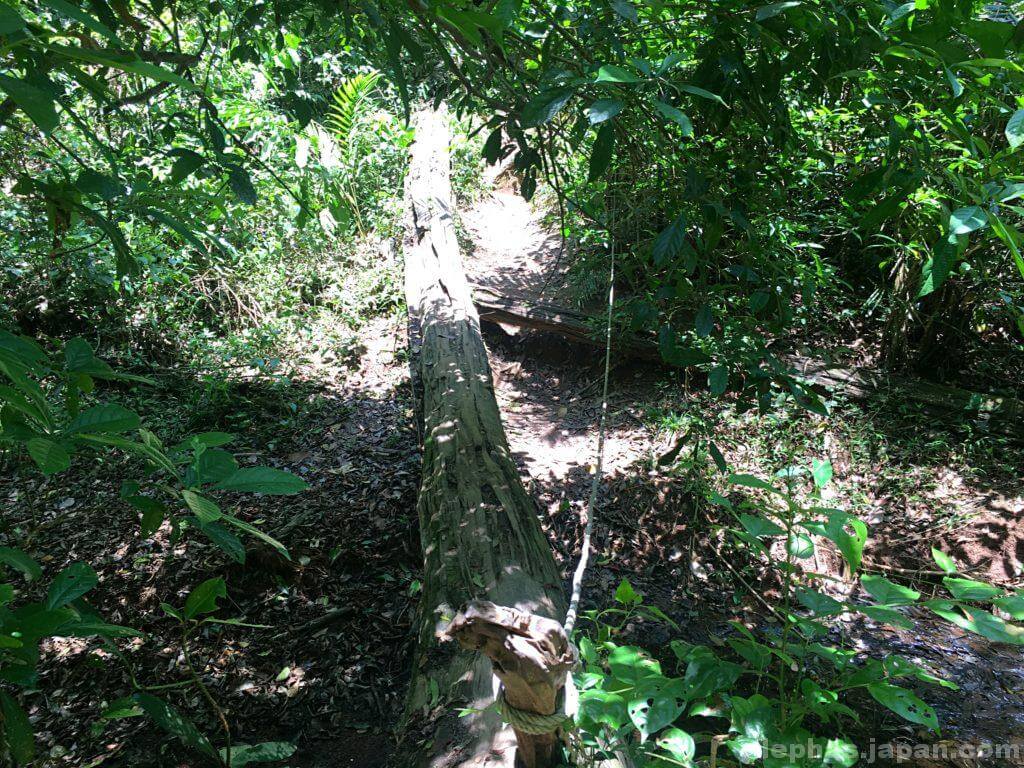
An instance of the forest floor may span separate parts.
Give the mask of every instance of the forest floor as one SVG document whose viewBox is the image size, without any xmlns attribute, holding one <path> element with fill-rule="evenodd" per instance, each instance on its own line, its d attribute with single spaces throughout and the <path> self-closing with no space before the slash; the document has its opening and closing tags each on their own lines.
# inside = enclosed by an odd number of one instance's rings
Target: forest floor
<svg viewBox="0 0 1024 768">
<path fill-rule="evenodd" d="M 109 621 L 135 626 L 148 634 L 124 654 L 140 684 L 175 684 L 186 677 L 174 621 L 160 615 L 159 602 L 180 604 L 189 588 L 214 575 L 226 576 L 230 596 L 222 615 L 267 628 L 220 626 L 195 638 L 191 652 L 215 697 L 228 712 L 235 743 L 289 739 L 300 747 L 289 764 L 298 768 L 387 766 L 404 695 L 421 559 L 416 520 L 419 453 L 410 399 L 404 317 L 393 311 L 371 320 L 345 348 L 301 355 L 287 364 L 287 376 L 239 375 L 226 382 L 184 373 L 166 375 L 145 395 L 152 413 L 178 412 L 182 423 L 160 425 L 170 433 L 192 430 L 197 402 L 224 404 L 211 428 L 236 432 L 244 459 L 298 472 L 311 486 L 300 498 L 240 498 L 234 512 L 282 539 L 293 554 L 293 564 L 257 551 L 242 568 L 195 536 L 173 543 L 166 528 L 151 540 L 140 540 L 117 493 L 120 478 L 130 476 L 128 464 L 86 463 L 58 482 L 11 472 L 0 497 L 6 529 L 31 530 L 31 550 L 43 553 L 48 576 L 76 558 L 90 563 L 102 577 L 93 601 Z M 616 357 L 611 377 L 605 471 L 583 608 L 606 606 L 623 577 L 682 627 L 638 621 L 625 630 L 630 640 L 658 652 L 672 638 L 723 646 L 729 619 L 763 622 L 758 602 L 736 582 L 735 568 L 767 595 L 775 588 L 753 565 L 727 561 L 702 491 L 716 483 L 703 456 L 685 445 L 666 461 L 698 414 L 714 425 L 714 439 L 733 470 L 765 475 L 827 455 L 836 471 L 824 501 L 860 515 L 871 524 L 875 542 L 866 553 L 869 566 L 925 592 L 933 587 L 929 547 L 942 545 L 970 572 L 1010 585 L 1020 583 L 1024 552 L 1023 447 L 968 428 L 955 428 L 883 400 L 862 404 L 834 400 L 829 421 L 735 414 L 730 405 L 687 386 L 681 373 Z M 565 576 L 575 566 L 595 454 L 600 397 L 601 352 L 574 346 L 556 337 L 487 326 L 485 335 L 508 438 Z M 89 640 L 61 640 L 43 648 L 42 683 L 28 708 L 50 766 L 200 766 L 201 762 L 143 719 L 103 720 L 104 703 L 132 693 L 127 667 Z M 945 739 L 1024 741 L 1024 664 L 1018 650 L 991 644 L 920 616 L 915 633 L 852 622 L 835 630 L 878 657 L 895 650 L 930 665 L 961 685 L 959 693 L 922 685 L 917 693 L 939 710 Z M 464 211 L 461 219 L 471 248 L 464 258 L 471 281 L 524 292 L 547 284 L 550 298 L 571 303 L 573 276 L 562 268 L 558 240 L 514 190 L 495 187 Z M 170 690 L 166 696 L 220 745 L 216 716 L 196 694 Z M 901 729 L 865 700 L 863 733 L 879 739 L 926 736 Z M 825 551 L 815 569 L 836 569 Z"/>
</svg>

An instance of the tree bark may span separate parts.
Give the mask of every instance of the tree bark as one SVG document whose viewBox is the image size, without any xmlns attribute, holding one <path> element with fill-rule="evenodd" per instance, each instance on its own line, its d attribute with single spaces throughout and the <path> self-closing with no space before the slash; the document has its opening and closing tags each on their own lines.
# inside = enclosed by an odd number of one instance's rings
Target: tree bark
<svg viewBox="0 0 1024 768">
<path fill-rule="evenodd" d="M 538 520 L 536 506 L 523 487 L 505 437 L 477 315 L 463 271 L 452 218 L 446 109 L 420 111 L 415 118 L 416 137 L 405 187 L 409 216 L 404 251 L 413 382 L 423 439 L 422 480 L 417 504 L 425 562 L 412 677 L 403 726 L 403 763 L 434 768 L 513 766 L 515 738 L 492 707 L 498 689 L 490 661 L 485 655 L 460 648 L 446 633 L 459 608 L 472 599 L 484 599 L 543 617 L 560 619 L 564 610 L 559 574 Z M 460 718 L 461 707 L 472 711 Z"/>
</svg>

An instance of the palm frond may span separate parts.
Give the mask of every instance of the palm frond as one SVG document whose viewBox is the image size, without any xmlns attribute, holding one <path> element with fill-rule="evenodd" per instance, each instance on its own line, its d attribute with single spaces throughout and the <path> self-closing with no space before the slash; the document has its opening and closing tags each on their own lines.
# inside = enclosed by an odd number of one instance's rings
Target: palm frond
<svg viewBox="0 0 1024 768">
<path fill-rule="evenodd" d="M 347 150 L 351 142 L 354 129 L 360 118 L 374 87 L 381 74 L 377 72 L 359 73 L 348 79 L 334 92 L 332 104 L 328 113 L 327 121 L 343 150 Z"/>
</svg>

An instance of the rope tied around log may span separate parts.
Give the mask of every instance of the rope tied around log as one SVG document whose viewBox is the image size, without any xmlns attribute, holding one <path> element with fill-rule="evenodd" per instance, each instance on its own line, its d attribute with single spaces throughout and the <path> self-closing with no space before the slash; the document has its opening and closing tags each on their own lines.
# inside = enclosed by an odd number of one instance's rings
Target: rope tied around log
<svg viewBox="0 0 1024 768">
<path fill-rule="evenodd" d="M 496 698 L 496 702 L 504 720 L 510 724 L 514 730 L 532 735 L 542 735 L 554 733 L 573 722 L 573 717 L 561 711 L 546 715 L 514 707 L 506 701 L 504 685 L 502 686 Z"/>
</svg>

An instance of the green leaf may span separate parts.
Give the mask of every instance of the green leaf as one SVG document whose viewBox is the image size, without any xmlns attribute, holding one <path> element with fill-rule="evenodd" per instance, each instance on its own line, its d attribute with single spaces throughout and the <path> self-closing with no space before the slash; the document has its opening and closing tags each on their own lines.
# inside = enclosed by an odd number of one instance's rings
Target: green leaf
<svg viewBox="0 0 1024 768">
<path fill-rule="evenodd" d="M 785 534 L 785 530 L 774 522 L 762 516 L 755 516 L 744 513 L 739 516 L 740 522 L 744 529 L 753 536 L 759 538 L 765 536 L 779 536 Z"/>
<path fill-rule="evenodd" d="M 67 452 L 58 444 L 46 438 L 33 438 L 27 442 L 26 447 L 30 456 L 44 474 L 48 476 L 64 471 L 70 467 L 71 459 Z"/>
<path fill-rule="evenodd" d="M 233 455 L 226 451 L 215 449 L 206 449 L 201 454 L 196 464 L 196 481 L 201 484 L 220 482 L 232 476 L 238 469 L 238 465 Z"/>
<path fill-rule="evenodd" d="M 281 542 L 254 526 L 230 515 L 225 514 L 221 519 L 226 522 L 238 528 L 263 541 L 283 555 L 287 559 L 291 559 L 287 550 Z"/>
<path fill-rule="evenodd" d="M 861 578 L 861 583 L 865 590 L 879 603 L 883 605 L 891 606 L 912 604 L 920 597 L 920 593 L 904 586 L 893 583 L 884 577 L 872 574 L 863 574 Z"/>
<path fill-rule="evenodd" d="M 626 83 L 638 83 L 643 81 L 643 79 L 633 74 L 627 70 L 617 65 L 604 65 L 599 68 L 596 79 L 597 82 Z"/>
<path fill-rule="evenodd" d="M 636 7 L 628 0 L 610 0 L 613 9 L 619 16 L 628 21 L 635 23 L 639 21 L 638 13 Z"/>
<path fill-rule="evenodd" d="M 42 0 L 43 4 L 53 9 L 66 18 L 73 21 L 77 21 L 88 29 L 100 35 L 121 49 L 130 47 L 122 41 L 107 26 L 79 8 L 65 0 Z"/>
<path fill-rule="evenodd" d="M 873 698 L 881 704 L 906 720 L 910 722 L 925 726 L 934 731 L 939 731 L 938 721 L 934 710 L 906 689 L 886 683 L 875 683 L 867 686 L 868 691 Z"/>
<path fill-rule="evenodd" d="M 713 311 L 709 304 L 703 304 L 699 309 L 695 318 L 695 330 L 699 338 L 706 338 L 713 332 L 715 324 L 715 319 Z"/>
<path fill-rule="evenodd" d="M 822 764 L 824 768 L 852 768 L 858 761 L 860 757 L 860 750 L 855 744 L 840 738 L 828 740 L 822 758 Z"/>
<path fill-rule="evenodd" d="M 184 717 L 174 708 L 160 699 L 147 693 L 136 693 L 133 698 L 152 720 L 165 731 L 179 739 L 185 745 L 211 757 L 215 757 L 216 753 L 208 739 L 198 731 L 195 725 Z"/>
<path fill-rule="evenodd" d="M 687 733 L 675 727 L 667 729 L 660 734 L 656 740 L 657 746 L 669 753 L 674 761 L 679 764 L 688 765 L 692 764 L 696 749 L 695 740 Z"/>
<path fill-rule="evenodd" d="M 857 518 L 837 510 L 828 510 L 828 519 L 826 523 L 811 520 L 801 521 L 801 525 L 810 532 L 816 535 L 824 536 L 836 544 L 850 568 L 851 572 L 855 571 L 860 567 L 864 546 L 867 540 L 867 527 L 865 523 Z"/>
<path fill-rule="evenodd" d="M 819 460 L 815 458 L 812 462 L 812 476 L 817 488 L 824 488 L 831 480 L 833 476 L 833 466 L 828 459 Z"/>
<path fill-rule="evenodd" d="M 87 564 L 83 562 L 76 562 L 60 573 L 54 580 L 49 588 L 46 603 L 47 609 L 59 608 L 70 603 L 96 586 L 98 579 L 96 572 Z"/>
<path fill-rule="evenodd" d="M 680 110 L 659 100 L 654 100 L 653 103 L 656 110 L 665 118 L 677 124 L 682 130 L 684 137 L 689 137 L 693 135 L 693 129 L 692 124 L 687 115 Z"/>
<path fill-rule="evenodd" d="M 658 235 L 654 243 L 652 253 L 653 259 L 656 266 L 662 266 L 674 258 L 686 241 L 686 233 L 687 221 L 685 215 L 680 213 L 675 220 Z"/>
<path fill-rule="evenodd" d="M 815 590 L 807 589 L 798 589 L 796 594 L 800 603 L 806 607 L 816 616 L 832 616 L 840 614 L 844 608 L 842 603 L 829 596 Z"/>
<path fill-rule="evenodd" d="M 720 472 L 724 473 L 728 471 L 727 463 L 723 455 L 717 446 L 713 441 L 709 443 L 709 452 L 716 466 Z"/>
<path fill-rule="evenodd" d="M 246 550 L 241 540 L 218 522 L 204 524 L 199 523 L 200 529 L 212 542 L 236 562 L 240 564 L 245 564 Z"/>
<path fill-rule="evenodd" d="M 0 2 L 0 35 L 9 35 L 20 30 L 25 26 L 25 22 L 16 9 L 4 2 Z"/>
<path fill-rule="evenodd" d="M 573 95 L 575 89 L 567 87 L 557 87 L 543 90 L 527 103 L 520 113 L 520 123 L 525 127 L 537 127 L 551 121 L 561 110 Z"/>
<path fill-rule="evenodd" d="M 1024 143 L 1024 109 L 1018 109 L 1010 118 L 1005 129 L 1005 135 L 1012 150 Z"/>
<path fill-rule="evenodd" d="M 876 621 L 907 629 L 913 629 L 916 624 L 894 608 L 883 606 L 857 605 L 852 607 L 861 613 Z"/>
<path fill-rule="evenodd" d="M 611 119 L 619 114 L 624 109 L 625 104 L 622 100 L 615 98 L 608 98 L 595 101 L 585 110 L 591 125 L 595 125 Z"/>
<path fill-rule="evenodd" d="M 755 17 L 755 22 L 761 22 L 776 16 L 790 8 L 798 6 L 802 3 L 798 0 L 788 0 L 784 2 L 777 2 L 763 6 L 757 9 Z"/>
<path fill-rule="evenodd" d="M 0 562 L 19 571 L 25 576 L 26 580 L 31 581 L 38 578 L 42 575 L 42 569 L 36 561 L 24 552 L 14 548 L 4 546 L 0 548 Z"/>
<path fill-rule="evenodd" d="M 768 491 L 775 493 L 779 493 L 775 488 L 768 483 L 754 476 L 747 474 L 734 474 L 729 476 L 728 481 L 730 484 Z"/>
<path fill-rule="evenodd" d="M 273 762 L 286 759 L 292 755 L 296 749 L 295 745 L 287 742 L 265 742 L 257 745 L 237 744 L 232 745 L 230 752 L 230 762 L 228 762 L 226 747 L 219 750 L 220 759 L 229 768 L 241 768 L 251 763 Z"/>
<path fill-rule="evenodd" d="M 0 74 L 0 89 L 7 93 L 12 100 L 40 129 L 45 134 L 50 134 L 57 126 L 59 121 L 56 109 L 56 102 L 53 96 L 45 91 L 21 79 L 14 78 L 4 74 Z"/>
<path fill-rule="evenodd" d="M 599 130 L 593 146 L 588 173 L 588 183 L 592 183 L 601 177 L 609 167 L 612 157 L 615 139 L 614 125 L 607 121 Z"/>
<path fill-rule="evenodd" d="M 678 84 L 673 84 L 677 89 L 691 94 L 696 96 L 716 102 L 723 106 L 727 106 L 725 102 L 720 96 L 716 94 L 694 85 L 684 83 Z"/>
<path fill-rule="evenodd" d="M 934 561 L 943 572 L 950 574 L 956 573 L 958 569 L 954 560 L 949 555 L 932 546 L 931 553 Z"/>
<path fill-rule="evenodd" d="M 95 49 L 49 43 L 47 48 L 51 51 L 76 60 L 107 67 L 111 67 L 122 71 L 140 75 L 157 81 L 174 84 L 186 91 L 193 92 L 200 91 L 198 86 L 172 71 L 140 59 L 135 53 L 110 49 Z"/>
<path fill-rule="evenodd" d="M 636 593 L 629 580 L 624 578 L 620 583 L 614 594 L 615 601 L 621 604 L 628 605 L 639 604 L 642 600 L 640 594 Z"/>
<path fill-rule="evenodd" d="M 174 151 L 176 158 L 172 166 L 170 177 L 171 182 L 176 184 L 181 182 L 201 167 L 205 162 L 205 158 L 201 155 L 193 151 L 185 149 L 179 149 Z"/>
<path fill-rule="evenodd" d="M 79 174 L 75 182 L 75 187 L 84 194 L 96 195 L 106 201 L 110 201 L 123 194 L 125 190 L 124 186 L 114 177 L 99 173 L 90 169 L 83 169 Z"/>
<path fill-rule="evenodd" d="M 978 206 L 969 206 L 957 209 L 950 215 L 949 226 L 950 232 L 955 235 L 967 234 L 983 227 L 988 223 L 988 217 L 984 210 Z"/>
<path fill-rule="evenodd" d="M 978 601 L 986 601 L 1004 594 L 1002 590 L 988 583 L 968 579 L 951 577 L 943 577 L 943 583 L 953 596 L 957 600 Z"/>
<path fill-rule="evenodd" d="M 108 638 L 144 637 L 144 633 L 130 627 L 106 623 L 98 620 L 83 620 L 69 623 L 62 626 L 59 631 L 60 636 L 69 637 L 78 637 L 82 638 L 98 636 Z"/>
<path fill-rule="evenodd" d="M 291 473 L 267 467 L 252 467 L 240 469 L 229 477 L 219 482 L 215 487 L 222 490 L 244 492 L 261 493 L 269 495 L 291 495 L 305 490 L 308 486 L 302 479 Z"/>
<path fill-rule="evenodd" d="M 182 490 L 182 495 L 188 507 L 203 524 L 215 522 L 223 516 L 218 506 L 212 501 L 190 490 Z"/>
<path fill-rule="evenodd" d="M 227 596 L 226 586 L 223 577 L 216 577 L 205 581 L 194 589 L 189 595 L 186 601 L 183 614 L 187 619 L 193 619 L 201 614 L 215 612 L 218 608 L 216 599 Z"/>
<path fill-rule="evenodd" d="M 1018 591 L 1017 593 L 998 598 L 994 600 L 994 604 L 1000 609 L 1009 614 L 1013 619 L 1018 620 L 1024 619 L 1024 591 Z"/>
<path fill-rule="evenodd" d="M 68 426 L 65 431 L 69 434 L 88 432 L 115 433 L 137 429 L 140 425 L 140 420 L 137 414 L 114 403 L 105 403 L 94 406 L 79 414 Z"/>
<path fill-rule="evenodd" d="M 966 630 L 980 635 L 996 642 L 1018 645 L 1024 645 L 1024 628 L 1006 623 L 1003 619 L 983 610 L 945 600 L 930 600 L 923 604 L 937 615 Z"/>
<path fill-rule="evenodd" d="M 11 755 L 19 765 L 27 765 L 34 760 L 36 751 L 33 730 L 27 715 L 15 699 L 0 689 L 0 712 L 3 716 L 3 723 L 0 731 Z"/>
<path fill-rule="evenodd" d="M 635 688 L 645 681 L 660 678 L 662 674 L 660 663 L 646 656 L 640 648 L 633 646 L 619 646 L 609 654 L 608 662 L 612 675 L 618 680 Z"/>
<path fill-rule="evenodd" d="M 482 155 L 487 161 L 488 165 L 494 165 L 500 158 L 503 140 L 503 126 L 499 126 L 491 132 L 482 149 Z"/>
<path fill-rule="evenodd" d="M 258 200 L 257 194 L 247 171 L 240 166 L 236 166 L 229 172 L 229 185 L 239 200 L 248 205 L 255 206 Z"/>
<path fill-rule="evenodd" d="M 922 272 L 922 285 L 918 293 L 918 298 L 928 295 L 941 287 L 951 272 L 957 257 L 957 250 L 955 246 L 946 240 L 942 240 L 935 245 L 930 257 L 924 266 Z"/>
<path fill-rule="evenodd" d="M 144 715 L 143 710 L 139 707 L 135 700 L 129 697 L 123 697 L 110 702 L 100 715 L 101 718 L 110 720 L 125 719 Z"/>
<path fill-rule="evenodd" d="M 805 559 L 814 555 L 815 548 L 812 540 L 808 537 L 801 534 L 793 534 L 790 538 L 787 544 L 787 551 L 796 558 Z"/>
<path fill-rule="evenodd" d="M 729 379 L 728 369 L 723 365 L 717 365 L 709 372 L 708 381 L 709 391 L 712 396 L 717 397 L 723 395 L 728 386 L 728 377 Z"/>
<path fill-rule="evenodd" d="M 211 448 L 219 447 L 231 443 L 234 439 L 234 435 L 227 433 L 214 431 L 195 434 L 189 437 L 172 447 L 169 452 L 172 455 L 180 454 L 184 452 L 193 450 L 196 446 Z"/>
</svg>

